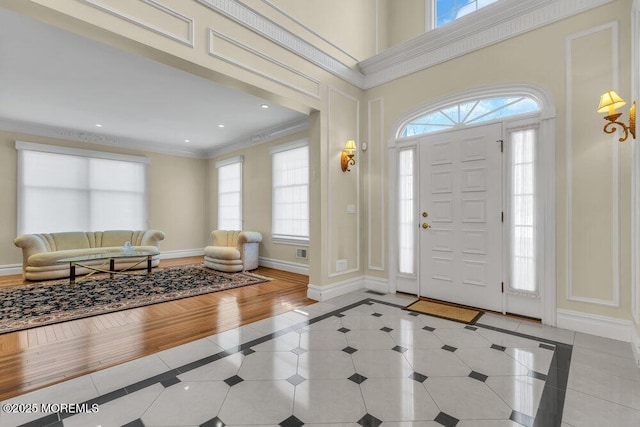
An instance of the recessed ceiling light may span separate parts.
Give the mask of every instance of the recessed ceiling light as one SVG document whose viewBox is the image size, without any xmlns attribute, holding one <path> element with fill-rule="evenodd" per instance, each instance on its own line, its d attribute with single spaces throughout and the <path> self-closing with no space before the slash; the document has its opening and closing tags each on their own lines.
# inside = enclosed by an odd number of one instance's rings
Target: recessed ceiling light
<svg viewBox="0 0 640 427">
<path fill-rule="evenodd" d="M 219 124 L 218 126 L 219 128 L 223 128 L 226 126 L 223 124 Z"/>
<path fill-rule="evenodd" d="M 97 124 L 94 126 L 98 127 L 102 127 L 104 125 L 100 124 Z"/>
<path fill-rule="evenodd" d="M 269 105 L 265 104 L 261 104 L 261 108 L 266 109 L 270 108 L 269 107 Z"/>
<path fill-rule="evenodd" d="M 184 141 L 185 143 L 189 143 L 191 141 L 189 139 L 185 139 Z"/>
</svg>

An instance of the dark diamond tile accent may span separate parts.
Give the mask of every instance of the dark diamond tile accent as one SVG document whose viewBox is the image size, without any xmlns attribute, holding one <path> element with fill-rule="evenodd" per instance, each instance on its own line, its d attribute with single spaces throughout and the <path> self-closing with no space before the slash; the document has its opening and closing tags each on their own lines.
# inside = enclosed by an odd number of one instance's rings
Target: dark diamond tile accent
<svg viewBox="0 0 640 427">
<path fill-rule="evenodd" d="M 345 315 L 341 313 L 338 313 L 333 316 L 340 318 L 345 317 Z"/>
<path fill-rule="evenodd" d="M 288 378 L 287 381 L 293 385 L 296 386 L 300 384 L 306 380 L 307 379 L 298 374 L 294 374 L 294 375 Z"/>
<path fill-rule="evenodd" d="M 534 378 L 546 381 L 547 377 L 547 375 L 531 370 L 530 372 L 529 370 L 528 376 Z"/>
<path fill-rule="evenodd" d="M 396 346 L 391 349 L 400 353 L 404 353 L 404 352 L 408 351 L 408 349 L 404 347 L 400 346 Z"/>
<path fill-rule="evenodd" d="M 167 388 L 173 385 L 182 382 L 176 377 L 171 377 L 173 378 L 166 379 L 160 382 L 165 388 Z"/>
<path fill-rule="evenodd" d="M 242 350 L 241 353 L 246 356 L 251 354 L 256 352 L 254 351 L 256 350 L 250 349 L 252 348 L 249 348 Z"/>
<path fill-rule="evenodd" d="M 384 332 L 389 332 L 393 331 L 393 329 L 385 326 L 386 327 L 381 328 L 380 330 Z"/>
<path fill-rule="evenodd" d="M 477 327 L 467 325 L 467 326 L 464 327 L 465 329 L 473 331 L 477 330 Z"/>
<path fill-rule="evenodd" d="M 382 421 L 371 415 L 367 413 L 358 421 L 356 422 L 360 425 L 364 427 L 376 427 L 380 426 L 381 423 L 382 425 Z"/>
<path fill-rule="evenodd" d="M 363 382 L 368 378 L 364 376 L 357 373 L 356 373 L 354 374 L 348 378 L 350 380 L 357 384 L 361 384 Z"/>
<path fill-rule="evenodd" d="M 343 327 L 343 328 L 338 329 L 339 332 L 346 333 L 350 331 L 350 329 L 346 328 Z"/>
<path fill-rule="evenodd" d="M 457 348 L 452 346 L 446 345 L 444 345 L 441 349 L 452 352 L 454 352 L 458 349 Z"/>
<path fill-rule="evenodd" d="M 410 312 L 409 315 L 417 317 L 419 314 L 419 313 L 414 312 Z"/>
<path fill-rule="evenodd" d="M 137 419 L 133 421 L 122 426 L 125 427 L 145 427 L 144 424 L 141 419 Z"/>
<path fill-rule="evenodd" d="M 426 326 L 421 329 L 431 332 L 435 331 L 435 328 L 428 326 Z"/>
<path fill-rule="evenodd" d="M 380 313 L 373 313 L 372 316 L 377 317 L 382 317 L 382 314 Z"/>
<path fill-rule="evenodd" d="M 428 377 L 424 375 L 417 372 L 413 372 L 409 377 L 409 378 L 421 383 L 423 383 Z"/>
<path fill-rule="evenodd" d="M 443 412 L 441 412 L 435 417 L 434 421 L 446 427 L 454 427 L 458 424 L 459 420 L 458 419 Z"/>
<path fill-rule="evenodd" d="M 472 371 L 468 376 L 479 381 L 484 382 L 487 380 L 488 376 L 478 372 L 474 371 Z"/>
<path fill-rule="evenodd" d="M 245 380 L 242 379 L 242 378 L 237 375 L 235 375 L 231 377 L 224 380 L 225 384 L 226 383 L 231 387 Z"/>
<path fill-rule="evenodd" d="M 491 348 L 496 350 L 503 351 L 503 353 L 506 349 L 506 347 L 499 345 L 493 344 L 492 343 Z"/>
<path fill-rule="evenodd" d="M 304 422 L 303 422 L 293 415 L 288 418 L 280 423 L 279 422 L 279 426 L 284 427 L 299 427 L 304 425 Z"/>
<path fill-rule="evenodd" d="M 555 349 L 555 347 L 554 346 L 543 343 L 540 343 L 539 346 L 541 348 L 554 351 Z"/>
<path fill-rule="evenodd" d="M 352 347 L 348 346 L 341 350 L 349 354 L 352 354 L 356 352 L 358 350 Z"/>
<path fill-rule="evenodd" d="M 523 413 L 513 410 L 509 419 L 515 422 L 524 426 L 533 426 L 534 422 L 534 418 Z"/>
<path fill-rule="evenodd" d="M 199 426 L 200 427 L 224 427 L 225 423 L 217 417 L 207 421 Z"/>
<path fill-rule="evenodd" d="M 305 354 L 304 353 L 308 351 L 301 347 L 299 347 L 292 349 L 291 352 L 297 355 Z"/>
</svg>

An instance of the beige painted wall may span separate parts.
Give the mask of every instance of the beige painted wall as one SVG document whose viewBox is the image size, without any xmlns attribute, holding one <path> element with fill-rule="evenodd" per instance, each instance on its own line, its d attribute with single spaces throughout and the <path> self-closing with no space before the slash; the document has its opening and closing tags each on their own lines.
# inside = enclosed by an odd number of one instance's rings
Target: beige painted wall
<svg viewBox="0 0 640 427">
<path fill-rule="evenodd" d="M 619 49 L 619 57 L 615 67 L 619 77 L 619 93 L 630 94 L 630 24 L 628 19 L 631 1 L 621 0 L 590 11 L 380 86 L 366 92 L 364 102 L 369 106 L 363 113 L 363 121 L 370 112 L 377 114 L 384 110 L 382 134 L 371 138 L 367 154 L 370 174 L 377 175 L 375 162 L 385 164 L 380 170 L 387 174 L 385 146 L 393 134 L 395 122 L 404 115 L 438 99 L 463 93 L 467 90 L 509 83 L 523 83 L 536 85 L 549 93 L 556 109 L 556 177 L 557 287 L 558 308 L 625 319 L 630 319 L 630 200 L 630 144 L 619 144 L 602 133 L 603 117 L 595 112 L 600 93 L 611 83 L 605 75 L 615 68 L 611 63 L 612 32 L 602 32 L 592 37 L 579 35 L 614 22 L 618 27 L 619 34 L 615 41 Z M 567 279 L 569 270 L 573 277 L 572 294 L 589 298 L 609 298 L 616 283 L 612 274 L 618 268 L 620 272 L 620 307 L 567 299 Z M 374 206 L 380 206 L 379 197 L 387 197 L 380 182 L 367 202 Z M 385 226 L 383 219 L 371 216 L 371 211 L 366 219 L 374 230 Z M 618 218 L 620 229 L 619 243 L 614 249 L 612 231 Z M 619 178 L 619 201 L 615 205 L 613 193 L 615 177 Z M 568 131 L 573 133 L 570 158 L 566 157 Z M 572 164 L 572 186 L 568 193 L 567 166 Z M 377 247 L 376 236 L 367 235 L 369 249 Z M 567 199 L 571 193 L 572 215 L 567 217 Z M 572 255 L 568 263 L 567 238 L 572 242 Z M 389 275 L 370 268 L 364 271 L 372 275 Z M 364 123 L 369 132 L 376 127 L 376 123 Z M 566 107 L 574 109 L 572 117 L 568 119 Z M 571 99 L 566 98 L 569 85 L 572 89 Z M 614 150 L 618 150 L 616 162 L 612 157 Z M 574 68 L 566 68 L 567 58 Z M 388 207 L 384 216 L 388 218 Z"/>
<path fill-rule="evenodd" d="M 380 16 L 383 17 L 382 25 L 386 30 L 386 39 L 381 38 L 385 33 L 381 33 L 379 51 L 392 47 L 419 36 L 426 31 L 425 10 L 427 0 L 404 0 L 400 1 L 394 0 L 382 0 L 380 3 Z"/>
<path fill-rule="evenodd" d="M 166 238 L 161 244 L 161 251 L 173 251 L 203 249 L 206 239 L 206 214 L 207 210 L 205 185 L 207 171 L 205 159 L 199 159 L 120 149 L 104 146 L 9 132 L 0 130 L 0 192 L 2 199 L 0 206 L 0 266 L 22 263 L 21 251 L 12 244 L 17 232 L 17 152 L 15 148 L 15 140 L 23 141 L 142 156 L 147 157 L 150 162 L 148 168 L 148 228 L 160 229 L 166 233 Z"/>
</svg>

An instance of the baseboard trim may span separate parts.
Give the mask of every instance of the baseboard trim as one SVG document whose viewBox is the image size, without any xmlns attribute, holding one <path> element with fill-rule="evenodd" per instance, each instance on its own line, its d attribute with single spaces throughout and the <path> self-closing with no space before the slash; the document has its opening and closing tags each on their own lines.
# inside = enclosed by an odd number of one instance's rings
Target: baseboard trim
<svg viewBox="0 0 640 427">
<path fill-rule="evenodd" d="M 610 317 L 567 310 L 557 309 L 557 327 L 594 335 L 618 340 L 627 342 L 631 342 L 635 333 L 635 329 L 632 321 L 614 318 Z"/>
<path fill-rule="evenodd" d="M 364 276 L 364 288 L 374 291 L 384 293 L 389 293 L 389 284 L 387 279 L 380 278 L 371 276 Z"/>
<path fill-rule="evenodd" d="M 259 257 L 259 265 L 265 267 L 291 272 L 304 275 L 309 275 L 309 266 L 305 264 L 297 263 L 293 262 L 274 259 L 263 257 Z"/>
<path fill-rule="evenodd" d="M 324 301 L 364 288 L 364 280 L 362 276 L 355 278 L 333 283 L 328 285 L 321 286 L 310 284 L 308 286 L 307 297 L 317 301 Z"/>
<path fill-rule="evenodd" d="M 21 274 L 22 274 L 22 264 L 8 264 L 6 265 L 0 265 L 0 276 L 8 275 Z"/>
<path fill-rule="evenodd" d="M 183 249 L 185 250 L 162 251 L 160 255 L 160 259 L 171 259 L 187 257 L 198 256 L 204 256 L 204 249 Z"/>
<path fill-rule="evenodd" d="M 634 325 L 632 325 L 632 329 L 631 340 L 632 348 L 635 358 L 636 362 L 640 368 L 640 336 Z"/>
</svg>

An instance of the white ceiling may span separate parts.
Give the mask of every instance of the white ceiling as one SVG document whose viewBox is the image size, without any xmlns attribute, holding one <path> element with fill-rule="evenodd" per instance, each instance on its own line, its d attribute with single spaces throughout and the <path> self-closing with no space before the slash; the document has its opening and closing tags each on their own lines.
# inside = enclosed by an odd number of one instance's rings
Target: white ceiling
<svg viewBox="0 0 640 427">
<path fill-rule="evenodd" d="M 1 123 L 20 123 L 38 129 L 59 129 L 59 135 L 84 135 L 86 140 L 129 145 L 164 152 L 204 154 L 227 145 L 258 139 L 252 137 L 265 131 L 288 128 L 291 124 L 303 122 L 307 116 L 202 78 L 148 59 L 134 55 L 48 25 L 0 7 L 0 119 Z M 268 109 L 260 108 L 266 102 Z"/>
</svg>

